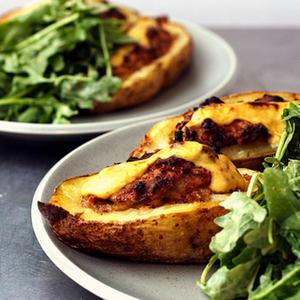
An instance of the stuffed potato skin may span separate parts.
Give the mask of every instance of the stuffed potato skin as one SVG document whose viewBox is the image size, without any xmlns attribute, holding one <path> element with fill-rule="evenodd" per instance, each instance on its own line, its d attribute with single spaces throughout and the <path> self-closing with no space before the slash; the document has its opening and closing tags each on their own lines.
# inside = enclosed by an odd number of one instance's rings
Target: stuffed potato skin
<svg viewBox="0 0 300 300">
<path fill-rule="evenodd" d="M 99 253 L 117 256 L 137 261 L 166 262 L 170 263 L 205 262 L 211 254 L 208 247 L 211 237 L 220 229 L 212 222 L 216 217 L 224 214 L 225 210 L 219 205 L 219 201 L 204 202 L 189 204 L 172 205 L 168 207 L 159 208 L 149 211 L 133 210 L 130 217 L 127 212 L 119 212 L 115 214 L 100 216 L 84 216 L 79 213 L 71 213 L 75 202 L 80 196 L 81 187 L 85 183 L 89 176 L 82 176 L 66 180 L 57 187 L 49 203 L 38 202 L 39 210 L 48 221 L 49 225 L 58 238 L 66 244 L 81 251 L 92 253 Z M 67 208 L 70 212 L 61 207 Z M 223 194 L 220 199 L 224 198 Z"/>
<path fill-rule="evenodd" d="M 175 142 L 177 133 L 184 133 L 177 130 L 180 125 L 181 129 L 189 126 L 189 121 L 193 118 L 194 114 L 201 113 L 202 106 L 204 110 L 207 105 L 222 105 L 221 103 L 232 105 L 234 108 L 234 105 L 246 104 L 255 107 L 259 110 L 259 106 L 263 107 L 269 104 L 272 109 L 277 103 L 280 105 L 282 101 L 291 102 L 300 102 L 300 94 L 283 92 L 276 92 L 259 91 L 255 92 L 250 92 L 234 94 L 218 98 L 213 97 L 204 102 L 206 105 L 201 104 L 199 108 L 188 112 L 183 115 L 176 116 L 162 121 L 156 124 L 149 130 L 141 141 L 140 145 L 130 153 L 130 158 L 139 158 L 148 153 L 153 153 L 162 147 Z M 266 137 L 258 140 L 255 137 L 253 142 L 245 142 L 241 144 L 234 143 L 233 145 L 225 146 L 219 149 L 220 153 L 227 155 L 234 163 L 238 167 L 242 167 L 258 169 L 261 167 L 261 163 L 266 156 L 271 156 L 275 153 L 277 145 L 270 144 Z M 245 131 L 245 137 L 250 138 L 248 127 Z M 214 133 L 208 131 L 207 136 L 211 138 Z M 281 112 L 279 108 L 276 114 L 280 116 Z M 224 120 L 226 115 L 230 116 L 230 112 L 222 116 Z M 258 132 L 254 126 L 253 133 Z M 229 140 L 228 138 L 224 138 L 225 142 Z M 216 108 L 216 114 L 218 114 L 218 108 Z M 253 115 L 253 119 L 255 119 L 257 115 Z M 185 120 L 185 116 L 190 117 Z"/>
<path fill-rule="evenodd" d="M 172 85 L 181 75 L 191 62 L 192 58 L 192 50 L 193 46 L 191 37 L 185 28 L 179 24 L 167 22 L 161 27 L 175 37 L 175 38 L 168 52 L 164 55 L 155 60 L 150 64 L 143 67 L 132 74 L 123 81 L 121 88 L 113 97 L 111 101 L 106 103 L 95 102 L 94 112 L 99 113 L 110 111 L 136 105 L 144 102 L 155 96 L 160 91 Z"/>
<path fill-rule="evenodd" d="M 42 214 L 48 221 L 50 226 L 60 240 L 69 245 L 82 251 L 119 256 L 133 260 L 165 262 L 173 263 L 182 262 L 205 262 L 210 254 L 208 246 L 211 237 L 219 230 L 213 220 L 226 211 L 218 204 L 226 198 L 231 191 L 238 190 L 247 190 L 248 178 L 244 174 L 248 171 L 239 172 L 234 166 L 229 159 L 222 155 L 216 155 L 212 149 L 194 142 L 188 142 L 182 145 L 175 145 L 167 149 L 162 150 L 148 159 L 141 161 L 123 163 L 106 167 L 96 174 L 72 178 L 64 181 L 56 188 L 48 204 L 40 202 L 39 207 Z M 129 201 L 125 208 L 114 207 L 114 197 L 119 193 Z M 143 182 L 150 183 L 145 185 L 144 191 L 139 190 L 138 197 L 132 199 L 132 188 Z M 97 205 L 104 206 L 111 205 L 111 210 L 99 210 Z M 91 196 L 98 200 L 96 207 L 93 202 L 85 202 Z M 201 194 L 203 188 L 210 193 L 204 193 L 205 198 L 197 199 Z M 164 190 L 160 190 L 160 184 L 164 180 Z M 179 177 L 174 173 L 178 168 Z M 158 204 L 156 196 L 161 197 Z M 193 196 L 189 201 L 189 195 Z"/>
<path fill-rule="evenodd" d="M 153 27 L 156 27 L 164 31 L 172 37 L 172 42 L 167 52 L 145 65 L 139 68 L 123 80 L 120 88 L 109 102 L 104 102 L 94 101 L 94 106 L 92 112 L 98 114 L 133 106 L 140 104 L 153 98 L 157 93 L 173 84 L 182 74 L 191 62 L 192 58 L 192 51 L 193 45 L 191 36 L 184 26 L 170 21 L 166 19 L 164 22 L 160 22 L 159 19 L 141 16 L 136 11 L 123 7 L 116 7 L 125 17 L 124 31 L 129 31 L 134 26 L 138 27 L 137 36 L 131 36 L 137 40 L 138 45 L 142 45 L 150 37 L 147 37 L 147 31 Z M 50 0 L 42 1 L 12 11 L 0 16 L 0 23 L 7 22 L 13 18 L 29 12 L 37 7 L 41 4 L 48 2 Z M 144 20 L 149 21 L 149 25 L 139 28 L 139 22 L 143 22 Z M 120 46 L 119 50 L 123 51 L 127 46 Z M 101 0 L 93 0 L 89 2 L 101 2 Z M 112 56 L 111 63 L 114 65 Z"/>
</svg>

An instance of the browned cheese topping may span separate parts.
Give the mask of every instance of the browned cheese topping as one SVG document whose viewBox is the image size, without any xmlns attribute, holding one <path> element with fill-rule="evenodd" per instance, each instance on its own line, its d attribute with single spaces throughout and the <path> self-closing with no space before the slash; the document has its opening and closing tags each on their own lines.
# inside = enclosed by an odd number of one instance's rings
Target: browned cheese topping
<svg viewBox="0 0 300 300">
<path fill-rule="evenodd" d="M 184 121 L 176 125 L 176 131 L 174 135 L 174 142 L 191 141 L 196 141 L 200 143 L 206 144 L 214 148 L 218 152 L 221 148 L 237 144 L 242 145 L 260 140 L 267 140 L 269 136 L 268 129 L 263 124 L 259 123 L 254 124 L 248 121 L 240 119 L 236 119 L 229 124 L 223 125 L 219 125 L 210 118 L 206 118 L 200 125 L 189 127 L 185 126 L 191 119 L 194 114 L 190 112 L 185 115 Z M 254 101 L 249 103 L 251 106 L 276 106 L 278 102 L 285 102 L 285 100 L 279 96 L 265 95 L 263 97 Z M 216 104 L 223 104 L 224 102 L 220 99 L 216 97 L 213 97 L 208 99 L 199 106 L 199 110 L 203 107 Z"/>
<path fill-rule="evenodd" d="M 83 206 L 89 207 L 101 212 L 105 212 L 125 210 L 131 208 L 148 207 L 153 208 L 168 204 L 187 203 L 203 201 L 208 201 L 211 191 L 209 188 L 211 181 L 211 172 L 201 167 L 196 167 L 193 163 L 177 157 L 172 156 L 166 159 L 157 159 L 140 178 L 128 184 L 109 199 L 100 199 L 91 195 L 82 197 L 82 202 Z"/>
<path fill-rule="evenodd" d="M 173 41 L 173 37 L 168 31 L 164 30 L 162 26 L 160 25 L 164 23 L 160 21 L 156 27 L 149 27 L 146 33 L 149 43 L 149 47 L 145 47 L 139 44 L 136 44 L 132 46 L 130 51 L 125 55 L 122 65 L 113 67 L 113 74 L 123 79 L 123 80 L 130 76 L 133 73 L 143 67 L 150 64 L 155 60 L 167 53 L 171 46 Z"/>
</svg>

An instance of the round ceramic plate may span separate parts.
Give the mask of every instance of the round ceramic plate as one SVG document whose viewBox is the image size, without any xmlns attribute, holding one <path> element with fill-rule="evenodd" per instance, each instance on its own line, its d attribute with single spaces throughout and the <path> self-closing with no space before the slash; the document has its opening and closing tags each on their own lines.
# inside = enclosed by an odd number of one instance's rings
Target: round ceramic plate
<svg viewBox="0 0 300 300">
<path fill-rule="evenodd" d="M 112 163 L 126 160 L 130 151 L 136 146 L 141 138 L 154 122 L 146 121 L 135 126 L 131 126 L 103 135 L 84 144 L 69 154 L 56 164 L 45 176 L 36 190 L 32 204 L 32 222 L 34 231 L 41 246 L 45 252 L 58 268 L 77 283 L 98 296 L 108 300 L 115 299 L 170 299 L 174 300 L 185 299 L 208 299 L 195 284 L 200 276 L 203 266 L 198 264 L 180 265 L 140 263 L 105 257 L 96 257 L 81 253 L 68 247 L 58 240 L 50 230 L 41 215 L 37 207 L 37 201 L 47 202 L 57 184 L 66 178 L 95 172 Z"/>
<path fill-rule="evenodd" d="M 191 33 L 194 43 L 193 61 L 191 66 L 178 82 L 172 87 L 162 92 L 147 103 L 127 109 L 100 115 L 80 117 L 74 118 L 73 123 L 64 125 L 19 123 L 4 121 L 0 121 L 0 133 L 11 135 L 30 137 L 53 137 L 80 136 L 108 131 L 141 121 L 173 114 L 180 113 L 193 106 L 199 103 L 199 101 L 213 95 L 218 95 L 222 93 L 232 80 L 237 68 L 237 60 L 234 52 L 230 45 L 215 33 L 188 21 L 179 20 Z"/>
</svg>

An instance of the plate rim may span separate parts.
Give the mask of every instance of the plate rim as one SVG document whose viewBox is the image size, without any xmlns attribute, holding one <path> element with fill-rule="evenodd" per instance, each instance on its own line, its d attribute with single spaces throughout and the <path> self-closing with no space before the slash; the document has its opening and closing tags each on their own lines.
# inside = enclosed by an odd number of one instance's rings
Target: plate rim
<svg viewBox="0 0 300 300">
<path fill-rule="evenodd" d="M 184 25 L 190 26 L 202 33 L 208 34 L 220 43 L 223 47 L 229 58 L 229 67 L 226 75 L 216 86 L 206 93 L 178 106 L 166 109 L 161 112 L 157 112 L 139 116 L 128 118 L 124 120 L 102 121 L 83 123 L 61 124 L 46 124 L 24 123 L 0 120 L 0 133 L 15 134 L 24 136 L 28 135 L 35 136 L 57 136 L 70 136 L 94 134 L 117 129 L 138 122 L 150 120 L 180 113 L 185 110 L 198 104 L 200 99 L 205 99 L 217 93 L 221 93 L 234 79 L 238 68 L 238 61 L 237 56 L 233 48 L 223 37 L 211 30 L 194 22 L 185 19 L 177 18 L 171 18 L 176 22 L 182 23 Z"/>
<path fill-rule="evenodd" d="M 96 279 L 87 272 L 80 268 L 74 263 L 55 246 L 48 233 L 42 216 L 38 209 L 37 202 L 41 200 L 42 193 L 45 188 L 48 181 L 56 170 L 75 153 L 91 145 L 118 133 L 129 130 L 138 126 L 149 125 L 150 126 L 162 118 L 154 118 L 156 119 L 146 120 L 133 124 L 105 133 L 90 140 L 77 147 L 64 156 L 49 169 L 43 177 L 37 187 L 34 193 L 31 206 L 31 220 L 33 231 L 38 242 L 43 251 L 54 265 L 73 281 L 90 292 L 97 296 L 107 300 L 121 299 L 128 300 L 139 300 L 139 299 L 118 290 Z"/>
</svg>

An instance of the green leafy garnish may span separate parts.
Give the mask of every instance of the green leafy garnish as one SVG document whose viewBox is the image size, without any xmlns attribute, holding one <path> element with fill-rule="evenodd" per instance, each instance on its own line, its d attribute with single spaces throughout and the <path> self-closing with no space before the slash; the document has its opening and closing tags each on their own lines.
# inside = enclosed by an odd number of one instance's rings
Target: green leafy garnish
<svg viewBox="0 0 300 300">
<path fill-rule="evenodd" d="M 278 149 L 274 157 L 266 159 L 265 170 L 252 178 L 247 194 L 235 192 L 221 204 L 230 212 L 216 219 L 215 223 L 223 229 L 213 237 L 209 247 L 214 254 L 202 274 L 199 284 L 203 291 L 213 299 L 218 300 L 244 299 L 257 300 L 277 300 L 286 299 L 293 300 L 300 299 L 300 130 L 300 108 L 292 103 L 284 110 L 282 118 L 286 125 L 286 129 L 282 136 Z M 220 264 L 218 269 L 212 267 L 218 263 Z M 212 273 L 209 279 L 206 278 Z"/>
<path fill-rule="evenodd" d="M 101 15 L 113 8 L 109 3 L 92 3 L 88 4 L 83 0 L 53 0 L 38 7 L 26 14 L 18 16 L 5 23 L 0 24 L 0 120 L 45 123 L 69 123 L 72 116 L 78 114 L 80 110 L 92 109 L 94 101 L 108 102 L 121 86 L 121 79 L 113 76 L 110 61 L 111 54 L 119 44 L 135 42 L 120 30 L 122 22 L 116 19 L 100 17 Z"/>
</svg>

